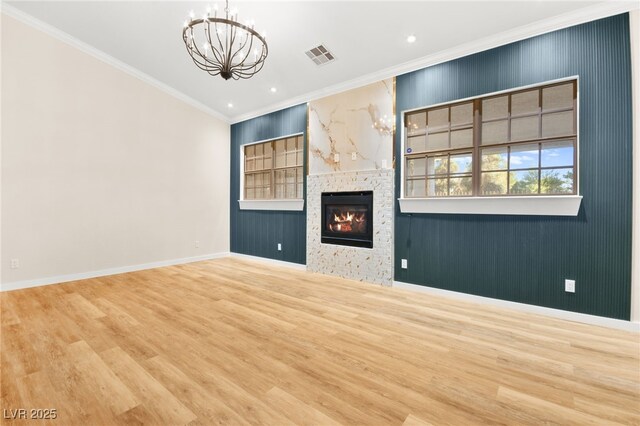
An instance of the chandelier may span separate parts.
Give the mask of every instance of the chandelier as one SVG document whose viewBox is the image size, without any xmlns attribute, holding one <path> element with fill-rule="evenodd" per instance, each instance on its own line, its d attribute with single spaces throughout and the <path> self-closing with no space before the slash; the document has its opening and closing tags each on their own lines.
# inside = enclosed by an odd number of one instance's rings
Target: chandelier
<svg viewBox="0 0 640 426">
<path fill-rule="evenodd" d="M 197 66 L 213 76 L 219 75 L 225 79 L 248 79 L 261 70 L 268 53 L 268 49 L 264 34 L 260 35 L 254 28 L 254 23 L 249 21 L 244 24 L 239 23 L 237 9 L 229 10 L 228 0 L 226 0 L 224 13 L 218 18 L 218 5 L 214 5 L 213 11 L 208 7 L 205 15 L 201 18 L 196 19 L 194 13 L 190 12 L 190 18 L 184 23 L 183 38 L 187 51 Z"/>
</svg>

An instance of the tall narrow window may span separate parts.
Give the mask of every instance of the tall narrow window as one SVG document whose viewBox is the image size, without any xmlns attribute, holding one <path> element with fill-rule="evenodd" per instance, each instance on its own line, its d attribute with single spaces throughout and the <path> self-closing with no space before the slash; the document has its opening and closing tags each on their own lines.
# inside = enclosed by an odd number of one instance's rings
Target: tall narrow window
<svg viewBox="0 0 640 426">
<path fill-rule="evenodd" d="M 304 180 L 303 169 L 303 135 L 279 139 L 244 146 L 244 199 L 249 200 L 272 199 L 298 199 L 303 198 L 303 184 Z"/>
</svg>

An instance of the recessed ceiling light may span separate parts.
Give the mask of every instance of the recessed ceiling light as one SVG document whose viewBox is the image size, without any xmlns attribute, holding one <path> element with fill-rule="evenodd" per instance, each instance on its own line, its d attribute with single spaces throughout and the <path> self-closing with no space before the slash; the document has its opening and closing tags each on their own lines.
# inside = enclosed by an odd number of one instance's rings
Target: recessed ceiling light
<svg viewBox="0 0 640 426">
<path fill-rule="evenodd" d="M 233 108 L 233 104 L 231 103 L 229 103 L 227 104 L 228 108 Z"/>
<path fill-rule="evenodd" d="M 406 40 L 407 40 L 408 43 L 414 43 L 416 40 L 416 36 L 414 35 L 409 35 Z"/>
<path fill-rule="evenodd" d="M 277 88 L 275 87 L 271 87 L 270 90 L 272 93 L 276 93 L 277 92 Z"/>
</svg>

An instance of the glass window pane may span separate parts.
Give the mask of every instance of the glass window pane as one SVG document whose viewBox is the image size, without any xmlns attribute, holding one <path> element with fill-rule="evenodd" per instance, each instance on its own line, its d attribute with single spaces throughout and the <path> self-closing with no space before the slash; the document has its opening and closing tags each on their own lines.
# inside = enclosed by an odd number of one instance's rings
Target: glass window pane
<svg viewBox="0 0 640 426">
<path fill-rule="evenodd" d="M 267 169 L 271 169 L 272 167 L 272 147 L 271 143 L 268 143 L 264 145 L 264 168 Z"/>
<path fill-rule="evenodd" d="M 472 195 L 472 180 L 471 176 L 465 176 L 463 177 L 450 177 L 450 183 L 449 194 L 452 196 L 467 196 Z"/>
<path fill-rule="evenodd" d="M 304 151 L 303 149 L 299 149 L 296 155 L 296 165 L 298 166 L 302 166 L 304 162 Z"/>
<path fill-rule="evenodd" d="M 249 158 L 249 157 L 246 158 L 245 167 L 245 171 L 254 171 L 255 169 L 255 158 L 253 157 Z"/>
<path fill-rule="evenodd" d="M 528 117 L 513 119 L 511 121 L 511 140 L 513 141 L 530 140 L 539 138 L 539 118 L 537 115 Z"/>
<path fill-rule="evenodd" d="M 286 187 L 286 198 L 291 199 L 297 198 L 296 197 L 296 192 L 297 188 L 295 183 L 293 184 L 287 184 Z"/>
<path fill-rule="evenodd" d="M 481 191 L 482 195 L 501 195 L 507 193 L 507 172 L 483 172 L 481 176 Z"/>
<path fill-rule="evenodd" d="M 304 139 L 303 135 L 301 135 L 296 137 L 296 149 L 298 150 L 302 150 L 304 147 Z"/>
<path fill-rule="evenodd" d="M 245 193 L 246 199 L 255 199 L 255 192 L 254 188 L 247 188 L 246 191 L 246 195 Z"/>
<path fill-rule="evenodd" d="M 511 103 L 511 115 L 519 115 L 526 114 L 537 113 L 539 109 L 539 89 L 518 93 L 512 95 Z"/>
<path fill-rule="evenodd" d="M 271 187 L 269 186 L 267 186 L 263 188 L 263 198 L 267 199 L 271 199 Z"/>
<path fill-rule="evenodd" d="M 258 187 L 254 189 L 255 194 L 254 197 L 256 199 L 262 199 L 262 187 Z"/>
<path fill-rule="evenodd" d="M 552 167 L 573 166 L 574 160 L 574 154 L 573 141 L 569 140 L 565 141 L 557 141 L 544 143 L 542 146 L 542 150 L 541 157 L 542 167 Z"/>
<path fill-rule="evenodd" d="M 414 113 L 407 115 L 407 121 L 406 123 L 409 134 L 413 132 L 419 131 L 423 131 L 426 127 L 426 112 L 422 112 Z"/>
<path fill-rule="evenodd" d="M 296 169 L 292 168 L 290 169 L 286 169 L 286 183 L 289 184 L 295 184 L 296 182 Z"/>
<path fill-rule="evenodd" d="M 449 132 L 442 132 L 444 133 L 430 134 L 427 137 L 427 151 L 440 150 L 449 148 Z"/>
<path fill-rule="evenodd" d="M 546 114 L 542 115 L 542 136 L 546 137 L 573 135 L 575 132 L 573 122 L 573 111 L 567 111 L 558 113 Z"/>
<path fill-rule="evenodd" d="M 539 160 L 539 148 L 537 143 L 535 144 L 531 144 L 515 145 L 510 148 L 510 158 L 509 169 L 538 168 Z"/>
<path fill-rule="evenodd" d="M 296 149 L 296 138 L 294 137 L 292 138 L 290 138 L 286 139 L 286 148 L 287 152 L 295 151 Z"/>
<path fill-rule="evenodd" d="M 255 161 L 255 170 L 263 170 L 264 168 L 264 158 L 262 154 L 259 155 L 261 156 L 256 156 Z"/>
<path fill-rule="evenodd" d="M 304 198 L 303 188 L 303 184 L 301 183 L 299 183 L 297 189 L 297 196 L 296 198 L 300 199 Z"/>
<path fill-rule="evenodd" d="M 451 125 L 454 126 L 464 125 L 473 123 L 473 102 L 462 104 L 451 107 Z"/>
<path fill-rule="evenodd" d="M 541 175 L 540 192 L 547 194 L 560 194 L 573 193 L 573 168 L 565 168 L 563 169 L 549 169 L 541 171 Z"/>
<path fill-rule="evenodd" d="M 275 142 L 276 153 L 275 151 L 276 156 L 275 167 L 283 167 L 286 165 L 285 150 L 285 140 L 279 140 Z"/>
<path fill-rule="evenodd" d="M 303 173 L 303 169 L 302 167 L 298 167 L 296 170 L 296 182 L 299 183 L 303 183 L 304 181 Z"/>
<path fill-rule="evenodd" d="M 275 187 L 275 198 L 278 199 L 283 199 L 285 195 L 284 190 L 284 185 L 282 184 L 283 185 L 276 184 Z"/>
<path fill-rule="evenodd" d="M 486 148 L 482 149 L 481 154 L 481 170 L 496 170 L 507 169 L 507 147 L 497 147 L 495 148 Z"/>
<path fill-rule="evenodd" d="M 407 177 L 416 176 L 424 176 L 426 173 L 426 158 L 417 158 L 407 159 L 407 165 L 405 173 L 406 173 Z"/>
<path fill-rule="evenodd" d="M 245 156 L 248 157 L 254 157 L 255 155 L 255 145 L 245 146 Z"/>
<path fill-rule="evenodd" d="M 285 180 L 285 170 L 277 170 L 274 172 L 275 178 L 275 183 L 278 184 L 283 184 Z"/>
<path fill-rule="evenodd" d="M 425 179 L 408 179 L 406 185 L 405 192 L 405 196 L 410 197 L 423 197 L 426 195 L 425 188 Z"/>
<path fill-rule="evenodd" d="M 508 96 L 501 96 L 499 97 L 490 98 L 482 100 L 482 117 L 483 121 L 501 118 L 506 118 L 508 115 Z"/>
<path fill-rule="evenodd" d="M 448 156 L 438 156 L 436 157 L 431 157 L 427 158 L 427 175 L 444 174 L 448 173 Z"/>
<path fill-rule="evenodd" d="M 427 196 L 432 197 L 448 196 L 447 182 L 447 178 L 439 178 L 433 179 L 427 179 L 426 186 L 427 192 Z"/>
<path fill-rule="evenodd" d="M 248 187 L 253 187 L 255 186 L 254 179 L 254 174 L 249 174 L 245 176 L 245 186 Z"/>
<path fill-rule="evenodd" d="M 451 148 L 456 148 L 469 147 L 473 145 L 473 129 L 465 129 L 463 130 L 456 130 L 451 132 Z"/>
<path fill-rule="evenodd" d="M 255 146 L 254 144 L 255 150 L 255 154 L 257 157 L 262 156 L 263 156 L 263 144 L 256 144 Z"/>
<path fill-rule="evenodd" d="M 440 130 L 444 128 L 448 128 L 449 122 L 449 107 L 428 111 L 428 127 L 429 131 L 435 131 Z"/>
<path fill-rule="evenodd" d="M 463 154 L 452 154 L 450 157 L 450 172 L 451 174 L 468 172 L 469 174 L 472 170 L 472 153 L 465 153 Z"/>
<path fill-rule="evenodd" d="M 514 195 L 538 194 L 538 175 L 539 171 L 537 170 L 515 171 L 510 173 L 510 187 L 509 192 Z"/>
<path fill-rule="evenodd" d="M 424 152 L 426 149 L 426 135 L 421 136 L 407 137 L 407 143 L 406 152 L 411 153 Z"/>
<path fill-rule="evenodd" d="M 508 120 L 499 121 L 487 123 L 483 123 L 482 126 L 481 144 L 485 145 L 488 144 L 503 143 L 508 141 Z"/>
<path fill-rule="evenodd" d="M 295 147 L 295 139 L 291 139 L 294 141 L 294 143 L 290 150 L 290 146 L 288 142 L 286 157 L 286 166 L 288 167 L 297 165 L 297 155 Z"/>
<path fill-rule="evenodd" d="M 543 89 L 543 103 L 542 101 L 543 110 L 549 110 L 565 108 L 573 108 L 573 83 L 566 83 L 568 84 L 559 85 L 546 88 Z"/>
</svg>

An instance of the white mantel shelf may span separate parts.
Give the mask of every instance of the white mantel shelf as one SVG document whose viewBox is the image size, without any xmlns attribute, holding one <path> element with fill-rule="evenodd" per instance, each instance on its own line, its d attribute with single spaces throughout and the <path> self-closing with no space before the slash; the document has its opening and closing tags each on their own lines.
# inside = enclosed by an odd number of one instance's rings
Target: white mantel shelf
<svg viewBox="0 0 640 426">
<path fill-rule="evenodd" d="M 510 215 L 562 216 L 577 216 L 582 199 L 578 194 L 568 196 L 540 196 L 476 197 L 426 198 L 398 198 L 401 213 L 463 214 Z"/>
</svg>

